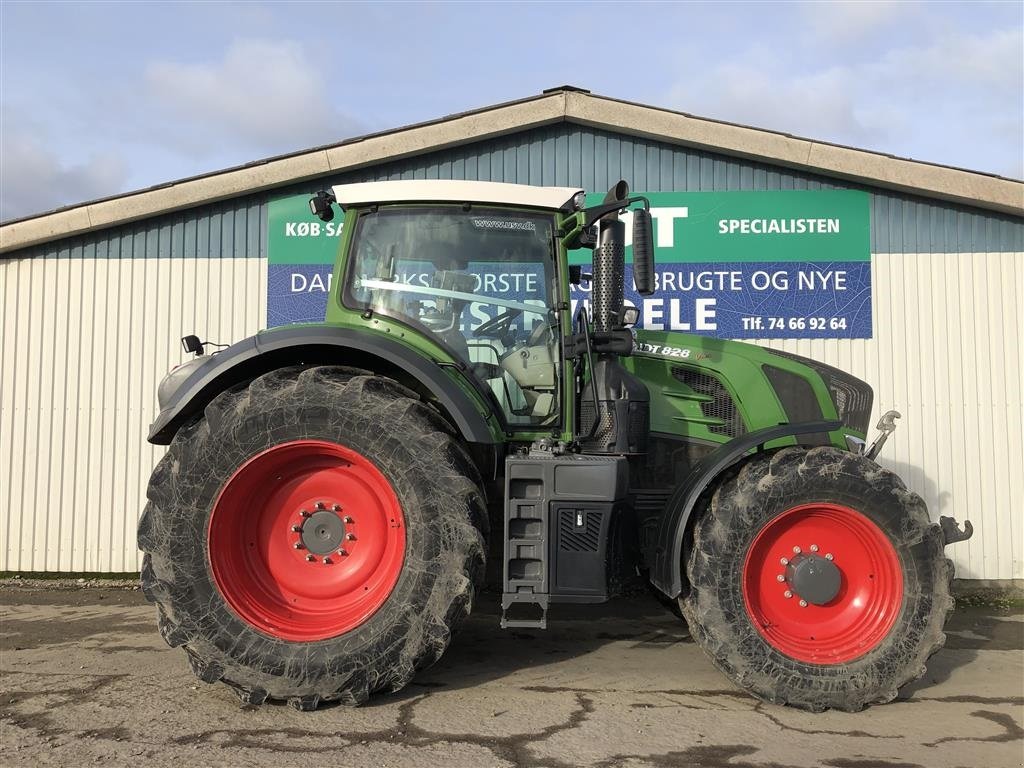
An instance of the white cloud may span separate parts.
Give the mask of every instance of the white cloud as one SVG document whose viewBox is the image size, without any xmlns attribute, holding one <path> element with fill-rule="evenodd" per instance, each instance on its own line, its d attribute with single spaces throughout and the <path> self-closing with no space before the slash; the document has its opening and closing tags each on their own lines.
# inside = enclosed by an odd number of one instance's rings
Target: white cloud
<svg viewBox="0 0 1024 768">
<path fill-rule="evenodd" d="M 684 109 L 755 126 L 816 136 L 847 136 L 849 140 L 868 141 L 877 138 L 878 127 L 858 113 L 851 72 L 843 68 L 833 68 L 787 78 L 767 67 L 744 64 L 726 64 L 709 73 L 705 82 L 674 89 L 671 101 Z"/>
<path fill-rule="evenodd" d="M 213 151 L 213 145 L 224 142 L 249 148 L 251 153 L 262 154 L 299 150 L 314 145 L 333 142 L 350 135 L 359 128 L 356 121 L 340 113 L 331 103 L 332 89 L 338 86 L 329 64 L 312 61 L 300 44 L 295 42 L 246 39 L 233 41 L 219 61 L 205 63 L 153 62 L 146 68 L 145 79 L 148 95 L 164 122 L 160 129 L 168 139 L 193 151 Z"/>
<path fill-rule="evenodd" d="M 84 163 L 68 164 L 63 162 L 38 127 L 18 115 L 8 106 L 4 104 L 0 142 L 0 222 L 70 204 L 118 193 L 123 190 L 128 167 L 121 156 L 111 153 L 92 154 Z"/>
<path fill-rule="evenodd" d="M 877 69 L 879 75 L 914 81 L 958 82 L 1001 92 L 1003 97 L 1019 103 L 1024 92 L 1024 33 L 1019 28 L 998 30 L 986 35 L 955 33 L 944 34 L 929 45 L 896 49 L 884 56 Z"/>
<path fill-rule="evenodd" d="M 917 6 L 906 2 L 875 0 L 854 0 L 845 2 L 812 2 L 799 5 L 809 27 L 816 35 L 826 38 L 833 43 L 849 44 L 858 42 L 901 20 L 917 10 Z"/>
<path fill-rule="evenodd" d="M 1024 139 L 1024 40 L 1020 29 L 1002 29 L 985 34 L 947 32 L 920 45 L 895 47 L 874 58 L 838 66 L 815 66 L 782 51 L 758 48 L 733 57 L 729 63 L 701 70 L 699 75 L 671 89 L 669 103 L 684 111 L 833 142 L 862 146 L 886 152 L 1018 176 Z M 978 156 L 991 158 L 986 166 L 978 166 Z"/>
</svg>

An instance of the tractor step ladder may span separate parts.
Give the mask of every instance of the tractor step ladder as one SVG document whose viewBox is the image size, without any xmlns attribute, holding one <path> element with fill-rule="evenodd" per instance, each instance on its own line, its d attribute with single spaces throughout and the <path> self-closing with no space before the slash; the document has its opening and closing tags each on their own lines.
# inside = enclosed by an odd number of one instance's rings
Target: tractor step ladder
<svg viewBox="0 0 1024 768">
<path fill-rule="evenodd" d="M 628 465 L 623 457 L 573 454 L 556 455 L 548 451 L 533 450 L 528 454 L 511 456 L 506 459 L 502 615 L 502 628 L 546 628 L 548 608 L 552 602 L 600 602 L 607 598 L 606 549 L 611 517 L 628 486 Z"/>
<path fill-rule="evenodd" d="M 541 477 L 521 477 L 528 472 L 529 466 L 510 460 L 508 464 L 505 516 L 504 592 L 502 598 L 502 628 L 546 628 L 546 617 L 550 598 L 549 589 L 548 537 L 550 532 L 549 507 Z M 532 610 L 525 606 L 536 606 Z"/>
</svg>

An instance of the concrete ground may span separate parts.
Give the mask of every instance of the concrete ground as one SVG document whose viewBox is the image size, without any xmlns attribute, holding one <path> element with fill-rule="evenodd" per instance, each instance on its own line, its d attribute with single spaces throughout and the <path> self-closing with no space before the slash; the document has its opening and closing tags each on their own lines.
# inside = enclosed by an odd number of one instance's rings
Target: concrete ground
<svg viewBox="0 0 1024 768">
<path fill-rule="evenodd" d="M 556 608 L 548 631 L 499 630 L 495 600 L 487 599 L 439 664 L 419 676 L 408 689 L 357 709 L 335 707 L 304 714 L 282 705 L 243 707 L 226 686 L 201 684 L 192 677 L 182 651 L 167 649 L 155 630 L 155 613 L 138 591 L 110 588 L 28 589 L 7 583 L 0 587 L 0 762 L 5 766 L 65 765 L 200 766 L 547 766 L 727 766 L 731 767 L 826 766 L 837 768 L 979 766 L 998 768 L 1024 764 L 1024 616 L 1016 609 L 968 608 L 953 614 L 946 648 L 933 658 L 924 679 L 904 690 L 899 701 L 856 714 L 832 713 L 813 715 L 760 703 L 735 688 L 717 672 L 687 636 L 683 624 L 646 595 L 592 608 Z"/>
</svg>

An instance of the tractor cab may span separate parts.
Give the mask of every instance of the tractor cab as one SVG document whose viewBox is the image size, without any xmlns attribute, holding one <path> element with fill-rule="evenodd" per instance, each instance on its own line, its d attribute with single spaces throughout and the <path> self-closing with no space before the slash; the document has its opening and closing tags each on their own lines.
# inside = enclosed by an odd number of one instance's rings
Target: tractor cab
<svg viewBox="0 0 1024 768">
<path fill-rule="evenodd" d="M 650 252 L 651 223 L 645 198 L 629 198 L 625 182 L 615 186 L 601 205 L 585 209 L 582 189 L 461 181 L 401 181 L 339 185 L 309 201 L 314 214 L 330 221 L 336 204 L 344 213 L 346 234 L 335 276 L 336 289 L 327 309 L 326 322 L 368 328 L 368 321 L 390 321 L 433 343 L 460 366 L 488 396 L 487 408 L 500 412 L 503 432 L 520 432 L 527 444 L 531 434 L 547 434 L 571 443 L 581 438 L 595 452 L 606 453 L 640 445 L 641 438 L 618 437 L 610 426 L 615 401 L 629 400 L 608 392 L 631 377 L 616 361 L 633 348 L 624 313 L 624 227 L 617 214 L 638 202 L 644 207 L 633 212 L 635 253 L 638 288 L 647 294 L 653 268 Z M 568 267 L 567 249 L 593 247 L 596 255 L 593 282 L 593 335 L 586 311 L 575 322 L 569 311 L 569 282 L 579 282 L 582 276 Z M 646 431 L 646 418 L 633 418 L 634 431 Z M 641 385 L 629 387 L 640 400 L 647 400 Z"/>
<path fill-rule="evenodd" d="M 402 203 L 372 205 L 356 212 L 340 294 L 341 305 L 364 315 L 385 317 L 409 326 L 444 348 L 494 394 L 508 425 L 541 427 L 559 422 L 560 335 L 558 307 L 561 301 L 554 213 L 456 202 Z M 339 186 L 337 193 L 344 202 L 347 190 Z"/>
</svg>

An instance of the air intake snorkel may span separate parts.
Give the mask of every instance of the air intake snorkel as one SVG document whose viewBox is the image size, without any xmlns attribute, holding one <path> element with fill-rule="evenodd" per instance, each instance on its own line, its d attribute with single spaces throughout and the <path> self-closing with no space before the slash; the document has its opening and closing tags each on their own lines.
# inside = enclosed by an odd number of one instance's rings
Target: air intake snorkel
<svg viewBox="0 0 1024 768">
<path fill-rule="evenodd" d="M 632 210 L 633 226 L 632 242 L 634 283 L 640 295 L 650 295 L 654 290 L 653 230 L 649 201 L 643 196 L 629 197 L 628 184 L 622 179 L 609 190 L 601 204 L 581 211 L 578 228 L 568 239 L 567 248 L 585 247 L 594 249 L 592 288 L 591 298 L 595 332 L 606 333 L 621 327 L 621 312 L 624 302 L 625 225 L 618 216 L 632 204 L 641 203 L 643 207 Z"/>
<path fill-rule="evenodd" d="M 645 453 L 649 419 L 649 395 L 645 385 L 622 366 L 618 357 L 631 354 L 633 338 L 623 321 L 625 269 L 625 226 L 618 214 L 634 203 L 642 203 L 644 207 L 633 211 L 634 227 L 633 238 L 634 282 L 641 295 L 651 294 L 654 285 L 651 217 L 646 197 L 629 197 L 628 183 L 620 181 L 611 188 L 600 205 L 584 210 L 579 244 L 594 248 L 591 300 L 593 316 L 593 331 L 587 346 L 596 353 L 591 360 L 591 376 L 582 391 L 580 401 L 580 441 L 583 451 L 593 453 Z M 595 222 L 596 239 L 592 235 Z"/>
</svg>

